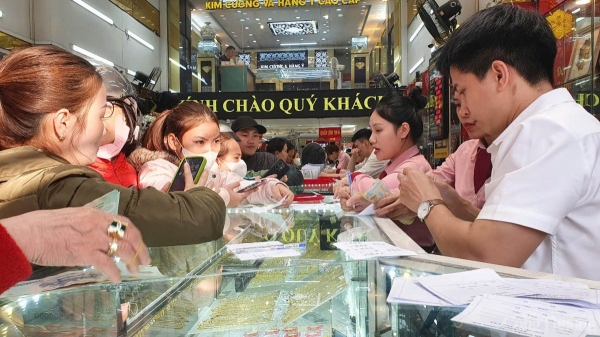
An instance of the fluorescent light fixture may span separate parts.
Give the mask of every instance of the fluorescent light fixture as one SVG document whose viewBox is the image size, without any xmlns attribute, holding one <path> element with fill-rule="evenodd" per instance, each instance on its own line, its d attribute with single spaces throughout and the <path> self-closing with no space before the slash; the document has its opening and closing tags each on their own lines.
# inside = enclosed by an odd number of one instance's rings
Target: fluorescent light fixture
<svg viewBox="0 0 600 337">
<path fill-rule="evenodd" d="M 127 68 L 127 73 L 132 76 L 135 76 L 136 74 L 136 72 L 132 70 L 128 69 Z"/>
<path fill-rule="evenodd" d="M 132 30 L 127 29 L 126 32 L 127 35 L 133 38 L 143 45 L 152 50 L 154 50 L 154 47 L 149 43 L 131 31 Z"/>
<path fill-rule="evenodd" d="M 183 70 L 187 70 L 186 68 L 176 61 L 171 58 L 169 58 L 169 61 Z"/>
<path fill-rule="evenodd" d="M 317 45 L 317 43 L 315 42 L 304 42 L 300 43 L 281 43 L 280 46 L 292 46 L 309 45 Z"/>
<path fill-rule="evenodd" d="M 0 19 L 3 15 L 3 13 L 0 9 Z"/>
<path fill-rule="evenodd" d="M 97 16 L 105 21 L 111 25 L 113 25 L 114 21 L 107 16 L 102 13 L 81 0 L 73 0 L 73 2 L 74 2 Z"/>
<path fill-rule="evenodd" d="M 409 40 L 409 42 L 412 42 L 416 37 L 422 29 L 424 27 L 424 23 L 422 21 L 421 23 L 412 35 Z"/>
<path fill-rule="evenodd" d="M 576 19 L 575 22 L 579 22 L 585 19 L 583 18 L 585 17 L 580 17 Z"/>
<path fill-rule="evenodd" d="M 356 127 L 356 125 L 343 125 L 342 128 L 347 129 L 351 129 Z"/>
<path fill-rule="evenodd" d="M 578 8 L 574 10 L 571 12 L 571 14 L 575 14 L 581 11 L 581 8 Z"/>
<path fill-rule="evenodd" d="M 77 52 L 88 57 L 100 62 L 108 65 L 112 67 L 114 66 L 114 63 L 93 53 L 86 50 L 78 46 L 74 45 L 72 47 L 73 51 Z"/>
<path fill-rule="evenodd" d="M 192 72 L 192 76 L 199 80 L 200 80 L 200 78 L 197 74 Z"/>
<path fill-rule="evenodd" d="M 422 56 L 419 61 L 410 69 L 409 74 L 411 74 L 424 62 L 424 58 Z"/>
<path fill-rule="evenodd" d="M 589 4 L 591 0 L 579 0 L 574 3 L 577 5 L 582 5 Z"/>
</svg>

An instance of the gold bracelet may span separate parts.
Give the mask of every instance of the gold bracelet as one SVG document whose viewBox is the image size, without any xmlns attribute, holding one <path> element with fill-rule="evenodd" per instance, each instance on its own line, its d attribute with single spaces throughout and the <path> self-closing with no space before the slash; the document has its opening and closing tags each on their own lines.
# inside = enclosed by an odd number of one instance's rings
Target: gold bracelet
<svg viewBox="0 0 600 337">
<path fill-rule="evenodd" d="M 130 265 L 133 261 L 135 261 L 138 255 L 141 250 L 143 243 L 144 242 L 140 242 L 140 244 L 134 256 L 130 261 L 126 263 L 126 265 Z"/>
</svg>

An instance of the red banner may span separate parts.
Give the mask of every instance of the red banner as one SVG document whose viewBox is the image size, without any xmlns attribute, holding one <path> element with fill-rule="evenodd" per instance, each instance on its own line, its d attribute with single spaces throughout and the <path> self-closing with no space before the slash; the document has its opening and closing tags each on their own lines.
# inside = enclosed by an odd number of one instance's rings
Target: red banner
<svg viewBox="0 0 600 337">
<path fill-rule="evenodd" d="M 319 138 L 322 138 L 329 141 L 340 141 L 342 136 L 341 127 L 330 127 L 326 128 L 319 128 Z"/>
</svg>

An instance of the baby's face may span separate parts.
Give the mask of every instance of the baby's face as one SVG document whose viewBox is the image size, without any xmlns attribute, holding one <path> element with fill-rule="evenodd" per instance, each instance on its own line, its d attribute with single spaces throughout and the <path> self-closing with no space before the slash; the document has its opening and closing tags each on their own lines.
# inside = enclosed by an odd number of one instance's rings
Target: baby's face
<svg viewBox="0 0 600 337">
<path fill-rule="evenodd" d="M 242 156 L 241 149 L 238 143 L 238 142 L 233 139 L 228 139 L 223 146 L 225 146 L 228 148 L 228 152 L 221 158 L 220 159 L 225 162 L 237 162 L 241 161 Z"/>
</svg>

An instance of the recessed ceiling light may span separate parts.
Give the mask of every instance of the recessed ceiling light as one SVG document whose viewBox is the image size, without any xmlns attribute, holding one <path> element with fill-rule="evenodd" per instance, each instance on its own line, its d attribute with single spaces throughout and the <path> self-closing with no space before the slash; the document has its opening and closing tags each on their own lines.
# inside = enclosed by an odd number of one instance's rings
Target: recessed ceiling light
<svg viewBox="0 0 600 337">
<path fill-rule="evenodd" d="M 248 48 L 250 48 L 249 44 L 247 47 Z"/>
<path fill-rule="evenodd" d="M 238 13 L 241 13 L 241 10 L 237 10 Z"/>
<path fill-rule="evenodd" d="M 327 34 L 327 31 L 323 31 L 323 34 Z"/>
<path fill-rule="evenodd" d="M 296 19 L 300 19 L 299 15 L 298 17 L 297 15 Z"/>
<path fill-rule="evenodd" d="M 329 17 L 328 15 L 324 15 L 323 18 L 327 20 Z"/>
<path fill-rule="evenodd" d="M 231 33 L 234 34 L 236 33 L 232 31 Z"/>
<path fill-rule="evenodd" d="M 253 39 L 253 43 L 256 43 L 258 41 L 254 40 Z"/>
<path fill-rule="evenodd" d="M 301 37 L 300 41 L 304 41 L 303 37 L 302 39 Z"/>
<path fill-rule="evenodd" d="M 362 5 L 362 8 L 366 8 L 366 5 Z"/>
<path fill-rule="evenodd" d="M 249 29 L 250 28 L 246 26 L 245 29 Z"/>
<path fill-rule="evenodd" d="M 323 41 L 327 40 L 325 39 L 327 38 L 322 38 Z"/>
<path fill-rule="evenodd" d="M 260 21 L 260 18 L 255 18 L 256 21 Z"/>
<path fill-rule="evenodd" d="M 271 21 L 272 19 L 273 18 L 268 18 L 268 21 Z"/>
<path fill-rule="evenodd" d="M 339 8 L 337 9 L 335 10 L 337 11 L 341 11 L 343 9 Z"/>
<path fill-rule="evenodd" d="M 245 22 L 245 19 L 240 19 L 241 22 Z"/>
<path fill-rule="evenodd" d="M 254 35 L 251 33 L 249 34 L 247 35 L 251 37 Z"/>
<path fill-rule="evenodd" d="M 348 48 L 349 47 L 345 47 L 346 51 Z"/>
<path fill-rule="evenodd" d="M 262 29 L 264 29 L 264 25 L 261 24 L 260 27 Z"/>
<path fill-rule="evenodd" d="M 309 12 L 308 8 L 307 10 L 306 8 L 305 12 Z"/>
<path fill-rule="evenodd" d="M 338 17 L 343 17 L 343 15 L 344 14 L 340 13 L 339 12 Z"/>
<path fill-rule="evenodd" d="M 226 15 L 222 14 L 219 16 L 223 17 Z"/>
<path fill-rule="evenodd" d="M 244 12 L 243 15 L 246 15 L 248 13 Z"/>
<path fill-rule="evenodd" d="M 280 42 L 280 40 L 278 39 L 275 41 Z"/>
</svg>

